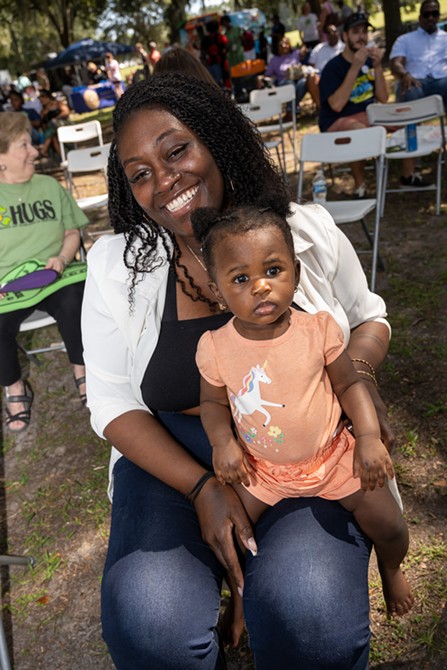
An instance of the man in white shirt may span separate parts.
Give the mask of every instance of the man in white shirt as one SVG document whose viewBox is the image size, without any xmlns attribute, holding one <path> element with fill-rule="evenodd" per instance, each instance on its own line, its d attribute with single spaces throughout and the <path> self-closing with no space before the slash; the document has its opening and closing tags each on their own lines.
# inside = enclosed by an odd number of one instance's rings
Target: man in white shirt
<svg viewBox="0 0 447 670">
<path fill-rule="evenodd" d="M 420 7 L 419 26 L 416 30 L 398 37 L 392 48 L 390 55 L 391 70 L 398 81 L 396 92 L 398 101 L 409 101 L 435 94 L 443 96 L 444 104 L 447 110 L 447 33 L 436 26 L 440 16 L 440 6 L 438 0 L 424 0 Z"/>
<path fill-rule="evenodd" d="M 340 38 L 337 27 L 332 24 L 327 26 L 326 31 L 328 42 L 321 42 L 312 49 L 308 59 L 308 63 L 313 69 L 307 74 L 307 87 L 318 109 L 320 108 L 319 84 L 321 72 L 329 61 L 343 51 L 345 44 Z"/>
<path fill-rule="evenodd" d="M 320 74 L 328 61 L 343 51 L 345 44 L 340 38 L 336 26 L 331 24 L 327 27 L 326 32 L 328 41 L 320 43 L 312 49 L 309 59 L 308 64 L 314 67 Z"/>
<path fill-rule="evenodd" d="M 110 51 L 105 54 L 105 66 L 108 79 L 112 82 L 114 86 L 117 99 L 120 98 L 123 93 L 122 81 L 122 77 L 119 64 Z"/>
</svg>

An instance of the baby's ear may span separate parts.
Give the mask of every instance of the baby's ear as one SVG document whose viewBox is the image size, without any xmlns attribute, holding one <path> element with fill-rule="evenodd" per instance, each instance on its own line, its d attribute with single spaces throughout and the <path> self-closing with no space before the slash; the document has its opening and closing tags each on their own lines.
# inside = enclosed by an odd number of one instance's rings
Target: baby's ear
<svg viewBox="0 0 447 670">
<path fill-rule="evenodd" d="M 297 257 L 295 260 L 295 290 L 296 290 L 299 284 L 300 278 L 300 262 Z"/>
<path fill-rule="evenodd" d="M 218 288 L 217 284 L 213 281 L 211 280 L 208 284 L 219 305 L 219 308 L 222 310 L 226 309 L 226 304 Z"/>
</svg>

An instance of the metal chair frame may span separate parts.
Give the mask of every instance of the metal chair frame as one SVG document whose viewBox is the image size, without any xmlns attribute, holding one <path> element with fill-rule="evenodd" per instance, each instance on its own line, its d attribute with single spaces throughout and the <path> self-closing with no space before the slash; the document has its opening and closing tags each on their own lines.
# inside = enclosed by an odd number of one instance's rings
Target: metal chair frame
<svg viewBox="0 0 447 670">
<path fill-rule="evenodd" d="M 279 139 L 275 140 L 264 140 L 264 144 L 269 150 L 274 149 L 276 152 L 280 166 L 283 171 L 285 179 L 287 180 L 284 134 L 282 119 L 282 103 L 276 99 L 268 99 L 252 104 L 243 104 L 239 106 L 246 117 L 256 124 L 265 121 L 271 122 L 266 126 L 257 125 L 257 128 L 261 135 L 265 135 L 264 127 L 273 127 L 276 129 L 270 132 L 279 132 Z M 280 152 L 280 146 L 281 148 L 282 158 Z"/>
<path fill-rule="evenodd" d="M 0 666 L 1 670 L 11 670 L 11 665 L 7 642 L 4 630 L 2 617 L 0 612 Z M 28 565 L 33 566 L 35 562 L 34 557 L 5 555 L 0 555 L 0 566 L 11 565 Z"/>
<path fill-rule="evenodd" d="M 422 191 L 418 187 L 387 188 L 389 160 L 408 158 L 417 158 L 429 155 L 434 152 L 438 152 L 438 156 L 436 172 L 436 184 L 431 188 L 424 188 L 422 192 L 429 190 L 436 190 L 436 215 L 440 214 L 442 187 L 442 162 L 444 162 L 447 171 L 446 150 L 446 140 L 444 120 L 445 111 L 442 97 L 438 95 L 432 95 L 413 101 L 387 104 L 373 103 L 367 107 L 368 120 L 371 126 L 395 127 L 399 126 L 403 128 L 411 124 L 417 124 L 417 135 L 418 147 L 416 151 L 406 151 L 404 130 L 392 132 L 387 139 L 387 147 L 388 151 L 385 156 L 382 200 L 381 205 L 381 213 L 383 217 L 386 193 L 411 191 Z M 436 131 L 436 126 L 419 125 L 434 119 L 438 120 L 440 132 L 438 138 L 434 137 L 427 139 L 431 130 Z M 402 150 L 389 152 L 390 148 L 402 145 Z"/>
<path fill-rule="evenodd" d="M 290 103 L 292 108 L 292 122 L 282 122 L 282 130 L 288 134 L 292 147 L 294 158 L 294 170 L 296 173 L 298 162 L 298 155 L 296 145 L 297 119 L 296 116 L 296 90 L 294 84 L 287 84 L 287 85 L 251 91 L 250 96 L 250 105 L 257 105 L 261 103 L 265 100 L 278 100 L 283 104 Z M 267 126 L 260 129 L 260 133 L 279 132 L 278 123 L 269 127 Z M 289 134 L 292 130 L 292 135 Z"/>
<path fill-rule="evenodd" d="M 355 130 L 304 135 L 301 142 L 300 163 L 297 200 L 301 200 L 303 188 L 304 166 L 307 162 L 326 164 L 350 163 L 361 160 L 374 159 L 376 166 L 376 197 L 367 199 L 332 201 L 327 201 L 325 205 L 337 225 L 360 222 L 371 249 L 372 258 L 370 284 L 371 291 L 375 288 L 377 264 L 383 269 L 383 263 L 379 255 L 380 209 L 383 181 L 386 132 L 382 126 Z M 366 216 L 375 210 L 375 217 L 374 226 L 371 233 L 365 220 Z M 358 254 L 364 252 L 356 250 Z"/>
</svg>

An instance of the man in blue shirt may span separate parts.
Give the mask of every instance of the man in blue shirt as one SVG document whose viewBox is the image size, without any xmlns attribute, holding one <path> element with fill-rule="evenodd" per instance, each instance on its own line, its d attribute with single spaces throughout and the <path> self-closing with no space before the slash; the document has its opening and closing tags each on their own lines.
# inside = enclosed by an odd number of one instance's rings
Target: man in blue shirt
<svg viewBox="0 0 447 670">
<path fill-rule="evenodd" d="M 343 34 L 345 45 L 343 51 L 328 62 L 323 70 L 319 84 L 320 100 L 319 125 L 321 132 L 360 129 L 369 126 L 366 109 L 371 102 L 387 102 L 388 92 L 382 68 L 383 51 L 375 46 L 367 48 L 369 23 L 367 15 L 361 12 L 351 14 L 346 20 Z M 363 162 L 356 162 L 351 165 L 355 184 L 355 195 L 365 198 L 366 192 Z"/>
</svg>

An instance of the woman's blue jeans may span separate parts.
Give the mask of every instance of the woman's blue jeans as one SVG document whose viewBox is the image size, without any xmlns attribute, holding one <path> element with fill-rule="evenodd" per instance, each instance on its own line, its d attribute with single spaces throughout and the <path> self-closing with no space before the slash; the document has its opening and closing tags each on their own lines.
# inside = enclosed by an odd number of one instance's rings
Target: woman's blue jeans
<svg viewBox="0 0 447 670">
<path fill-rule="evenodd" d="M 104 637 L 117 670 L 223 670 L 226 666 L 216 627 L 218 618 L 223 571 L 213 553 L 203 541 L 194 509 L 183 496 L 122 457 L 115 466 L 111 533 L 102 586 L 102 617 Z M 369 606 L 367 578 L 370 544 L 356 525 L 352 516 L 337 503 L 315 498 L 286 499 L 264 512 L 255 529 L 259 552 L 255 558 L 247 554 L 245 571 L 244 612 L 257 670 L 363 670 L 367 668 L 369 648 Z M 175 436 L 201 460 L 210 463 L 210 449 L 198 418 L 175 414 L 165 414 L 159 417 Z"/>
</svg>

